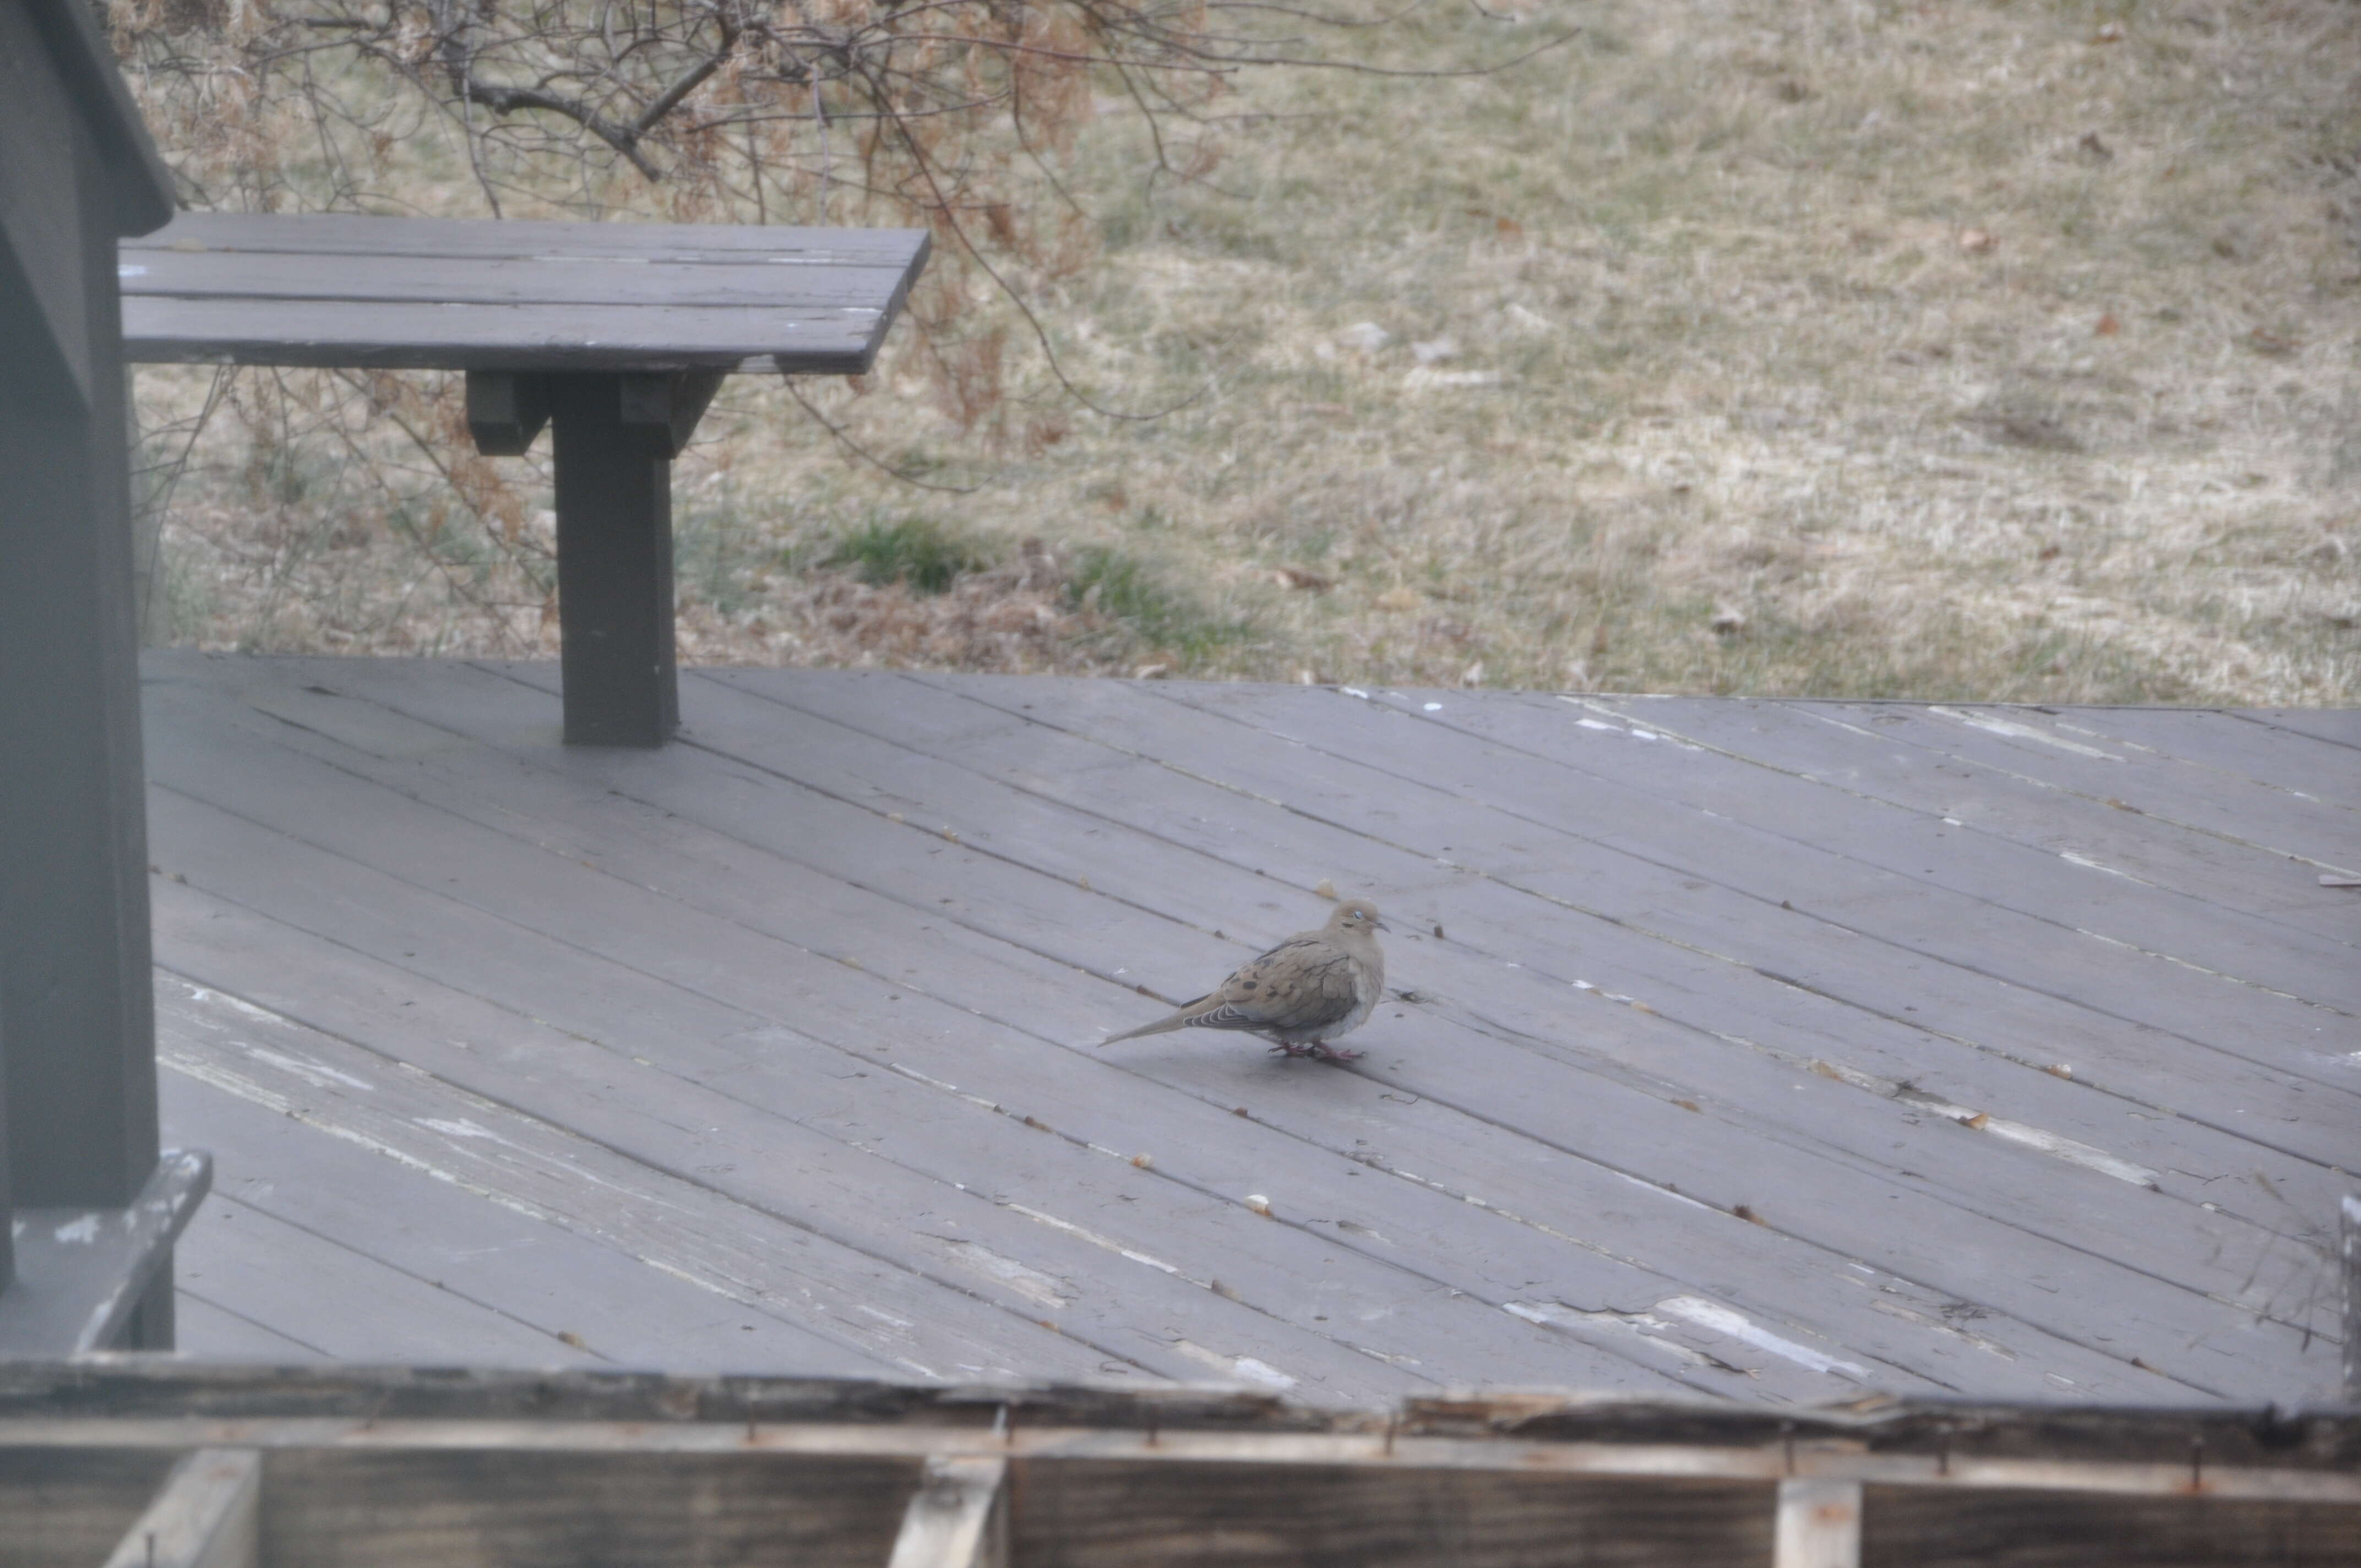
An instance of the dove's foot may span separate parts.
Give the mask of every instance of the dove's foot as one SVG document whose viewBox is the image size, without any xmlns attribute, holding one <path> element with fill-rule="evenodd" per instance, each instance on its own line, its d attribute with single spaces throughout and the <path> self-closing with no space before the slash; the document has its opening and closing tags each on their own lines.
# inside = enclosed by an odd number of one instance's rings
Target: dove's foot
<svg viewBox="0 0 2361 1568">
<path fill-rule="evenodd" d="M 1304 1058 L 1340 1064 L 1360 1059 L 1365 1053 L 1357 1050 L 1332 1048 L 1321 1043 L 1291 1044 L 1282 1042 L 1270 1047 L 1271 1052 L 1291 1058 Z"/>
</svg>

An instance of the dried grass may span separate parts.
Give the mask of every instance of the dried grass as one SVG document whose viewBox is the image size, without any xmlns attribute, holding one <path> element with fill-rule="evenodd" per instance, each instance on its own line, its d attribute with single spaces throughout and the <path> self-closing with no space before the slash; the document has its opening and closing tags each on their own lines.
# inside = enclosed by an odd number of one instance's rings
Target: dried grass
<svg viewBox="0 0 2361 1568">
<path fill-rule="evenodd" d="M 1169 416 L 1134 423 L 1082 413 L 982 314 L 970 352 L 1009 355 L 1003 403 L 946 411 L 921 366 L 892 357 L 861 387 L 810 385 L 806 395 L 869 451 L 966 495 L 915 491 L 848 459 L 777 388 L 740 378 L 679 467 L 684 654 L 698 660 L 1112 671 L 1410 683 L 2063 700 L 2350 704 L 2361 700 L 2361 10 L 2334 0 L 2255 5 L 1685 4 L 1541 5 L 1517 23 L 1442 15 L 1370 36 L 1373 63 L 1475 60 L 1559 22 L 1584 27 L 1576 43 L 1494 78 L 1423 80 L 1310 73 L 1264 80 L 1189 134 L 1202 185 L 1145 181 L 1149 149 L 1111 115 L 1082 140 L 1075 187 L 1099 219 L 1105 257 L 1082 276 L 1026 280 L 1073 373 L 1102 400 Z M 269 441 L 206 437 L 169 514 L 164 584 L 178 637 L 214 645 L 363 652 L 548 652 L 544 475 L 505 459 L 459 504 L 445 476 L 419 469 L 364 495 L 338 453 L 398 445 L 340 381 Z M 933 598 L 812 574 L 833 543 L 885 513 L 924 515 L 1004 564 Z M 204 397 L 202 373 L 142 371 L 141 397 L 157 426 Z M 1083 560 L 1121 559 L 1133 596 L 1110 609 L 1074 601 Z M 450 394 L 412 386 L 413 418 L 449 422 Z M 1026 538 L 1052 541 L 1056 568 L 1027 567 Z"/>
</svg>

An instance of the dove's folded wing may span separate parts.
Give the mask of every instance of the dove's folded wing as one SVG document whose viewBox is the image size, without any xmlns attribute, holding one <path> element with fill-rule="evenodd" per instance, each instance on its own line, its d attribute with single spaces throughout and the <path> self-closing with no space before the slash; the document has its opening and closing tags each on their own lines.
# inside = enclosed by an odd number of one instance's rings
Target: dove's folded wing
<svg viewBox="0 0 2361 1568">
<path fill-rule="evenodd" d="M 1308 936 L 1289 939 L 1242 967 L 1213 992 L 1185 1010 L 1190 1026 L 1264 1031 L 1309 1032 L 1349 1015 L 1356 1004 L 1350 957 L 1331 943 Z"/>
</svg>

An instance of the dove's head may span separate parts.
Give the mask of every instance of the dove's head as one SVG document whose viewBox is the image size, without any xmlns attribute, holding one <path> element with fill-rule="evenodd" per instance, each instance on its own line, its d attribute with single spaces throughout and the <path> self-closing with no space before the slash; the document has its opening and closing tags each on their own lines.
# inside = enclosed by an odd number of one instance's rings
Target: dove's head
<svg viewBox="0 0 2361 1568">
<path fill-rule="evenodd" d="M 1342 901 L 1332 914 L 1327 923 L 1330 929 L 1365 934 L 1373 928 L 1381 930 L 1389 929 L 1383 923 L 1374 904 L 1365 899 Z"/>
</svg>

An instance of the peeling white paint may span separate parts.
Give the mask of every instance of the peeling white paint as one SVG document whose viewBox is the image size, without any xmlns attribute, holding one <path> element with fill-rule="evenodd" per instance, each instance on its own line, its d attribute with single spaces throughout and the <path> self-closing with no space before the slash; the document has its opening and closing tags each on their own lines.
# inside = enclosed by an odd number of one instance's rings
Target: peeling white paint
<svg viewBox="0 0 2361 1568">
<path fill-rule="evenodd" d="M 2123 762 L 2124 758 L 2118 754 L 2068 740 L 2042 729 L 1986 714 L 1976 713 L 1938 705 L 1927 711 L 1980 729 L 2009 738 L 2034 741 L 2072 753 L 2096 759 Z"/>
<path fill-rule="evenodd" d="M 286 1025 L 293 1022 L 282 1015 L 230 994 L 211 990 L 184 981 L 181 981 L 190 1001 L 200 1004 L 217 1003 L 224 1005 L 253 1020 Z"/>
<path fill-rule="evenodd" d="M 1120 1243 L 1056 1216 L 1014 1202 L 1004 1205 L 1008 1209 L 1027 1218 L 1070 1234 L 1126 1258 L 1178 1277 L 1188 1278 L 1174 1266 L 1132 1249 Z"/>
<path fill-rule="evenodd" d="M 2299 1003 L 2306 1007 L 2322 1008 L 2323 1004 L 2233 973 L 2212 969 L 2181 958 L 2087 928 L 2075 927 L 2076 934 L 2171 964 L 2175 966 Z M 2301 859 L 2290 854 L 2289 859 Z"/>
<path fill-rule="evenodd" d="M 487 1128 L 467 1119 L 417 1118 L 416 1124 L 448 1136 L 464 1139 L 475 1139 L 503 1143 L 507 1141 Z"/>
<path fill-rule="evenodd" d="M 1620 1179 L 1656 1197 L 1667 1199 L 1692 1208 L 1716 1213 L 1721 1212 L 1710 1205 L 1646 1179 L 1619 1171 L 1613 1173 Z"/>
<path fill-rule="evenodd" d="M 1859 1069 L 1822 1060 L 1813 1064 L 1844 1083 L 1943 1117 L 1964 1127 L 2026 1146 L 2061 1160 L 2142 1188 L 2157 1188 L 2160 1182 L 2160 1172 L 2070 1138 L 1964 1106 Z"/>
<path fill-rule="evenodd" d="M 1239 1375 L 1252 1381 L 1279 1389 L 1290 1388 L 1295 1386 L 1297 1379 L 1254 1357 L 1242 1355 L 1235 1359 L 1233 1365 Z"/>
<path fill-rule="evenodd" d="M 954 1261 L 973 1272 L 1004 1284 L 1039 1307 L 1055 1310 L 1071 1305 L 1075 1297 L 1061 1288 L 1062 1280 L 965 1239 L 950 1239 L 943 1244 Z"/>
<path fill-rule="evenodd" d="M 1699 1367 L 1715 1365 L 1715 1358 L 1678 1341 L 1664 1337 L 1673 1327 L 1649 1311 L 1579 1309 L 1554 1301 L 1504 1303 L 1504 1311 L 1537 1326 L 1566 1329 L 1578 1327 L 1602 1331 L 1620 1331 L 1644 1340 L 1686 1365 Z M 1725 1369 L 1745 1371 L 1724 1362 Z"/>
<path fill-rule="evenodd" d="M 1936 1317 L 1911 1310 L 1883 1297 L 1872 1299 L 1869 1304 L 1873 1310 L 1957 1339 L 2005 1361 L 2014 1362 L 2018 1359 L 2015 1351 L 2002 1344 L 1969 1332 Z"/>
<path fill-rule="evenodd" d="M 376 1086 L 368 1080 L 308 1058 L 291 1056 L 246 1042 L 235 1042 L 249 1056 L 302 1079 L 315 1087 L 324 1088 L 333 1082 L 367 1091 L 374 1091 Z"/>
<path fill-rule="evenodd" d="M 1182 1338 L 1174 1342 L 1172 1347 L 1177 1353 L 1213 1370 L 1270 1388 L 1282 1390 L 1295 1387 L 1298 1380 L 1256 1357 L 1245 1355 L 1228 1356 Z"/>
<path fill-rule="evenodd" d="M 1658 1302 L 1654 1310 L 1724 1335 L 1821 1374 L 1840 1374 L 1855 1379 L 1867 1379 L 1866 1368 L 1826 1354 L 1767 1331 L 1736 1310 L 1699 1298 L 1683 1296 Z"/>
<path fill-rule="evenodd" d="M 2122 871 L 2074 851 L 2060 850 L 2059 858 L 2075 866 L 2096 871 L 2146 886 L 2156 885 L 2131 873 Z"/>
<path fill-rule="evenodd" d="M 948 1092 L 983 1109 L 998 1112 L 1004 1109 L 997 1102 L 961 1090 L 958 1086 L 934 1078 L 899 1063 L 890 1061 L 885 1064 L 890 1070 L 926 1086 Z"/>
</svg>

